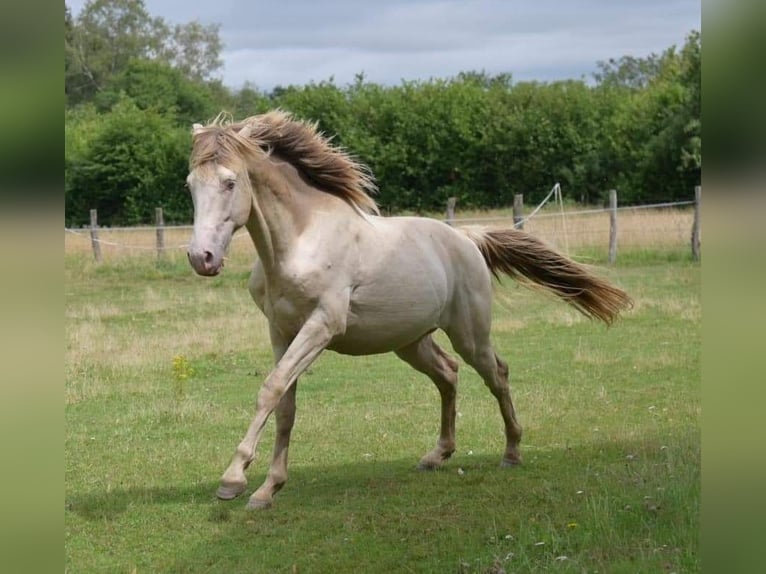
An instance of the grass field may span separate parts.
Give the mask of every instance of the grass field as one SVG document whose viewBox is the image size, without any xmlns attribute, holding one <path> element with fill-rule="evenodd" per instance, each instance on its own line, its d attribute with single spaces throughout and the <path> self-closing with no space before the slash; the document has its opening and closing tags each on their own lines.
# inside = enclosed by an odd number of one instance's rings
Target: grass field
<svg viewBox="0 0 766 574">
<path fill-rule="evenodd" d="M 170 253 L 157 265 L 152 255 L 111 257 L 97 266 L 87 250 L 66 250 L 66 469 L 65 550 L 67 572 L 575 572 L 697 572 L 700 568 L 698 539 L 700 488 L 700 269 L 681 247 L 636 246 L 621 252 L 618 266 L 600 270 L 633 295 L 636 307 L 610 329 L 589 322 L 564 304 L 506 281 L 496 288 L 493 341 L 510 366 L 514 399 L 524 432 L 522 468 L 499 469 L 504 440 L 497 405 L 476 374 L 462 363 L 458 402 L 458 451 L 442 470 L 428 474 L 414 470 L 419 457 L 433 446 L 438 430 L 438 394 L 432 383 L 390 355 L 352 358 L 326 353 L 299 382 L 297 419 L 290 455 L 290 480 L 269 512 L 245 512 L 246 498 L 221 503 L 213 497 L 218 480 L 251 417 L 256 389 L 272 365 L 265 321 L 250 300 L 245 287 L 252 253 L 235 247 L 223 275 L 209 280 L 194 276 L 181 252 Z M 249 473 L 250 492 L 260 484 L 267 468 L 273 434 L 272 421 Z M 576 252 L 599 264 L 603 251 L 581 244 Z"/>
</svg>

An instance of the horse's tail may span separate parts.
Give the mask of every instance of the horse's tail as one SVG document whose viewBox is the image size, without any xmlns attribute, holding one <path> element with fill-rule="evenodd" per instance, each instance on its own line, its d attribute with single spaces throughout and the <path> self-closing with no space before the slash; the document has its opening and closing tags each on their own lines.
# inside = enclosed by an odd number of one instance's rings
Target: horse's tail
<svg viewBox="0 0 766 574">
<path fill-rule="evenodd" d="M 592 273 L 586 266 L 575 262 L 549 247 L 545 243 L 523 231 L 511 228 L 500 230 L 461 229 L 479 248 L 489 269 L 497 279 L 502 272 L 523 283 L 539 286 L 563 299 L 588 317 L 599 319 L 610 325 L 622 309 L 632 307 L 632 300 L 624 291 Z"/>
</svg>

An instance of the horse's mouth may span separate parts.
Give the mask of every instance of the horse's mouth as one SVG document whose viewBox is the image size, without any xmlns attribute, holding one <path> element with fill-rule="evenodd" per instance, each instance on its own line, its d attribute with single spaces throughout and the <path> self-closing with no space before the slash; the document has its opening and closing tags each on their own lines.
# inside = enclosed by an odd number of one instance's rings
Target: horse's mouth
<svg viewBox="0 0 766 574">
<path fill-rule="evenodd" d="M 203 269 L 194 269 L 198 274 L 202 276 L 213 277 L 219 275 L 223 269 L 224 265 L 223 260 L 219 265 L 212 267 L 207 267 Z"/>
</svg>

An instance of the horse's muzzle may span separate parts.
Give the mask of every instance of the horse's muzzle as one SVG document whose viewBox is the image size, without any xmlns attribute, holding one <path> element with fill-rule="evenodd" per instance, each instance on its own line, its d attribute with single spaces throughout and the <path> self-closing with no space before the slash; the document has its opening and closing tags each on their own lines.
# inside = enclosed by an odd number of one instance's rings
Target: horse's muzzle
<svg viewBox="0 0 766 574">
<path fill-rule="evenodd" d="M 198 275 L 207 276 L 214 276 L 220 273 L 223 266 L 223 258 L 215 256 L 212 252 L 205 250 L 193 250 L 191 249 L 187 251 L 187 257 L 192 267 Z"/>
</svg>

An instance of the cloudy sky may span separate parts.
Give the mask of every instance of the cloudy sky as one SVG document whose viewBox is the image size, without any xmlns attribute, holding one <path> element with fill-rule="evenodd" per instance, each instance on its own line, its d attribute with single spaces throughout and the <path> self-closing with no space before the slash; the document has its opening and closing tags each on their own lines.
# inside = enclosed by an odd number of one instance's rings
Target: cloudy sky
<svg viewBox="0 0 766 574">
<path fill-rule="evenodd" d="M 220 34 L 224 44 L 222 77 L 226 84 L 237 89 L 247 81 L 266 91 L 278 85 L 301 84 L 333 78 L 338 85 L 349 84 L 360 71 L 370 81 L 394 86 L 404 80 L 453 77 L 461 71 L 509 72 L 516 81 L 590 78 L 597 61 L 625 55 L 642 56 L 660 52 L 674 44 L 680 47 L 689 31 L 701 28 L 701 0 L 287 0 L 144 0 L 149 13 L 173 23 L 196 21 L 221 24 Z M 65 0 L 76 17 L 86 0 Z"/>
</svg>

